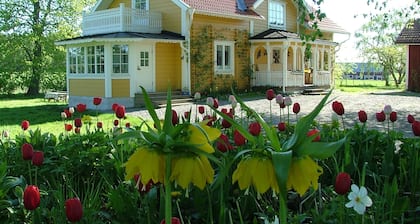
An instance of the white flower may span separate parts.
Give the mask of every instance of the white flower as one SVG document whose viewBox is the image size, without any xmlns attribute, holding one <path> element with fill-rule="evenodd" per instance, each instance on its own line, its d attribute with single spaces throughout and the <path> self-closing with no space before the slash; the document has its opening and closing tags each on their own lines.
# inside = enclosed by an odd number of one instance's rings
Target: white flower
<svg viewBox="0 0 420 224">
<path fill-rule="evenodd" d="M 389 114 L 388 115 L 392 112 L 392 107 L 389 105 L 385 105 L 383 110 L 385 114 Z"/>
<path fill-rule="evenodd" d="M 66 113 L 65 112 L 61 112 L 61 118 L 66 119 L 67 117 Z"/>
<path fill-rule="evenodd" d="M 207 97 L 206 104 L 210 106 L 213 106 L 214 102 L 214 99 L 211 97 Z"/>
<path fill-rule="evenodd" d="M 352 193 L 351 191 L 347 198 L 351 201 L 347 203 L 344 205 L 348 208 L 353 208 L 358 214 L 362 215 L 365 213 L 366 207 L 370 207 L 373 203 L 371 199 L 367 194 L 367 189 L 363 186 L 360 187 L 360 190 L 357 185 L 353 184 L 351 186 Z"/>
<path fill-rule="evenodd" d="M 237 104 L 237 101 L 234 95 L 230 95 L 228 99 L 228 102 L 231 103 L 232 108 L 236 108 Z"/>
<path fill-rule="evenodd" d="M 280 94 L 279 93 L 276 97 L 276 103 L 278 104 L 282 104 L 284 101 L 284 99 L 282 95 Z"/>
<path fill-rule="evenodd" d="M 292 100 L 290 96 L 286 96 L 285 98 L 284 96 L 284 104 L 287 106 L 291 106 L 292 104 Z"/>
<path fill-rule="evenodd" d="M 264 224 L 279 224 L 279 219 L 276 215 L 273 221 L 270 221 L 267 216 L 266 218 L 265 216 L 264 220 Z"/>
<path fill-rule="evenodd" d="M 69 110 L 69 111 L 72 115 L 75 111 L 74 107 L 70 107 Z"/>
<path fill-rule="evenodd" d="M 201 95 L 200 92 L 196 92 L 194 95 L 194 99 L 197 100 L 201 99 Z"/>
</svg>

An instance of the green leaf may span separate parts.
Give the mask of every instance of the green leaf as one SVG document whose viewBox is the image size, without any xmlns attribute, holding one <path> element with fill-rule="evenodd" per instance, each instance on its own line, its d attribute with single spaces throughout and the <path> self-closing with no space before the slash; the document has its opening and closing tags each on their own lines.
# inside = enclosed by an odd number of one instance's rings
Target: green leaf
<svg viewBox="0 0 420 224">
<path fill-rule="evenodd" d="M 144 96 L 144 100 L 147 111 L 148 109 L 149 114 L 152 118 L 156 127 L 157 130 L 158 128 L 158 131 L 161 131 L 162 129 L 160 122 L 160 121 L 157 115 L 153 104 L 150 99 L 150 98 L 147 93 L 147 91 L 143 88 L 145 87 L 140 86 L 141 90 L 142 88 L 142 93 Z"/>
<path fill-rule="evenodd" d="M 171 89 L 172 88 L 168 87 L 167 96 L 167 100 L 165 114 L 163 129 L 164 132 L 166 133 L 170 133 L 171 130 L 174 125 L 172 123 L 172 114 L 171 95 Z"/>
<path fill-rule="evenodd" d="M 272 151 L 272 160 L 277 180 L 280 190 L 281 194 L 285 195 L 286 193 L 287 195 L 287 181 L 290 168 L 292 160 L 293 153 L 290 149 L 289 151 L 284 151 L 280 152 L 276 151 Z M 286 198 L 288 197 L 283 197 Z"/>
<path fill-rule="evenodd" d="M 302 144 L 297 148 L 293 151 L 298 155 L 296 156 L 302 156 L 307 155 L 311 157 L 311 158 L 324 159 L 329 157 L 333 155 L 337 150 L 341 148 L 344 143 L 346 142 L 346 138 L 343 138 L 335 142 L 317 142 L 307 141 Z"/>
</svg>

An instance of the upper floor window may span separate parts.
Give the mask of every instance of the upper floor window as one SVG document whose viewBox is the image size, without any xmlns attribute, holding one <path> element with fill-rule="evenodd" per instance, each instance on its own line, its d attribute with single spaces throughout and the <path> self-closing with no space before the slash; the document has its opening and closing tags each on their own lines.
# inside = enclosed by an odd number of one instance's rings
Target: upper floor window
<svg viewBox="0 0 420 224">
<path fill-rule="evenodd" d="M 69 67 L 69 73 L 74 74 L 80 74 L 84 73 L 84 71 L 85 65 L 84 67 L 85 60 L 85 56 L 84 47 L 73 47 L 75 48 L 70 48 L 68 49 Z"/>
<path fill-rule="evenodd" d="M 91 74 L 103 74 L 104 72 L 104 48 L 103 44 L 98 46 L 88 46 L 87 49 L 87 72 Z"/>
<path fill-rule="evenodd" d="M 218 74 L 233 74 L 234 58 L 234 42 L 230 41 L 215 41 L 214 47 L 215 67 L 215 73 Z"/>
<path fill-rule="evenodd" d="M 285 5 L 283 1 L 277 0 L 270 0 L 269 3 L 268 13 L 269 13 L 268 17 L 269 27 L 272 28 L 280 28 L 284 29 L 285 27 Z"/>
<path fill-rule="evenodd" d="M 149 0 L 132 0 L 132 4 L 134 7 L 132 8 L 136 9 L 145 10 L 149 10 Z"/>
<path fill-rule="evenodd" d="M 128 45 L 113 45 L 112 50 L 113 54 L 112 59 L 112 69 L 113 73 L 128 73 Z"/>
</svg>

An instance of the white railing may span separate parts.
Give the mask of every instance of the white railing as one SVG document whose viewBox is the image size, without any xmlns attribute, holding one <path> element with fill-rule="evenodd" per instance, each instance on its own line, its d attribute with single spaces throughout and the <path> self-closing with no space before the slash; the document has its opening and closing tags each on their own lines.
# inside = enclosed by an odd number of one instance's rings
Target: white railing
<svg viewBox="0 0 420 224">
<path fill-rule="evenodd" d="M 282 86 L 283 81 L 282 76 L 282 72 L 278 71 L 273 72 L 261 71 L 255 71 L 253 75 L 252 81 L 252 85 L 255 86 Z"/>
<path fill-rule="evenodd" d="M 154 33 L 160 33 L 162 30 L 162 17 L 161 13 L 135 9 L 130 8 L 126 8 L 122 2 L 119 8 L 108 9 L 106 10 L 102 10 L 88 14 L 83 14 L 82 30 L 84 36 L 88 35 L 108 33 L 117 32 L 131 32 Z"/>
<path fill-rule="evenodd" d="M 331 76 L 329 71 L 318 71 L 317 73 L 316 71 L 313 77 L 313 84 L 317 86 L 329 86 L 331 83 Z"/>
<path fill-rule="evenodd" d="M 289 87 L 300 87 L 304 85 L 304 72 L 302 71 L 288 71 L 287 76 L 287 81 L 286 85 Z"/>
</svg>

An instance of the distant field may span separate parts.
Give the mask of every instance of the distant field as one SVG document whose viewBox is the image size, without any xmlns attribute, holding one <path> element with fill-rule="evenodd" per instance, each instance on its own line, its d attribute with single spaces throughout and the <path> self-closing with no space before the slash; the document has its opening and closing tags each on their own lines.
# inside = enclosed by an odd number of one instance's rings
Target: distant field
<svg viewBox="0 0 420 224">
<path fill-rule="evenodd" d="M 385 86 L 385 81 L 383 80 L 348 80 L 344 79 L 342 80 L 335 80 L 335 88 L 346 92 L 371 92 L 383 90 L 404 90 L 405 86 L 405 83 L 402 83 L 399 88 L 396 88 L 394 82 L 390 82 L 391 86 Z"/>
</svg>

